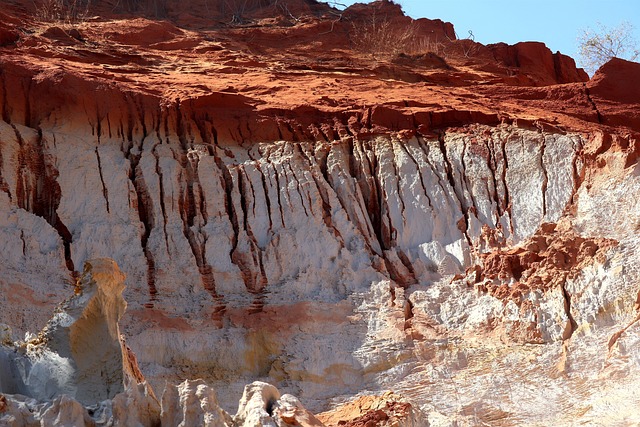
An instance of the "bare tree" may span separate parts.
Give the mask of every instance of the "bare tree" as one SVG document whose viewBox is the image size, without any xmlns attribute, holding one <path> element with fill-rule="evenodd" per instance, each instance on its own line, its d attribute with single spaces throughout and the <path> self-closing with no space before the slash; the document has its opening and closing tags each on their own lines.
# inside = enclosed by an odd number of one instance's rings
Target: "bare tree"
<svg viewBox="0 0 640 427">
<path fill-rule="evenodd" d="M 324 2 L 330 6 L 341 10 L 347 9 L 345 8 L 349 7 L 345 4 L 338 1 L 335 1 L 329 0 Z"/>
<path fill-rule="evenodd" d="M 598 24 L 596 29 L 590 28 L 584 29 L 578 39 L 580 51 L 579 50 L 581 64 L 587 72 L 591 75 L 602 65 L 614 57 L 633 61 L 640 56 L 639 43 L 633 38 L 633 26 L 628 22 L 624 22 L 613 28 Z"/>
</svg>

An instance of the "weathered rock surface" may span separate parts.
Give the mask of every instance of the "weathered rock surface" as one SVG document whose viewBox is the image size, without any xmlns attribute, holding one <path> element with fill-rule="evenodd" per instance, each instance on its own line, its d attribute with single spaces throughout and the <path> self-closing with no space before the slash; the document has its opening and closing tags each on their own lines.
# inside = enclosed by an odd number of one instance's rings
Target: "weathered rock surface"
<svg viewBox="0 0 640 427">
<path fill-rule="evenodd" d="M 208 386 L 201 380 L 192 381 L 187 380 L 178 386 L 167 384 L 162 396 L 162 411 L 161 415 L 162 425 L 181 426 L 188 426 L 195 425 L 211 427 L 222 427 L 232 425 L 232 419 L 226 412 L 219 408 L 215 391 Z"/>
<path fill-rule="evenodd" d="M 428 425 L 427 417 L 410 402 L 406 399 L 392 392 L 387 392 L 378 396 L 373 395 L 359 397 L 353 401 L 339 406 L 331 411 L 319 414 L 318 418 L 328 426 L 362 427 L 373 426 L 379 426 L 415 427 Z"/>
<path fill-rule="evenodd" d="M 28 342 L 12 343 L 9 339 L 10 329 L 4 325 L 0 353 L 0 425 L 21 426 L 165 426 L 254 427 L 262 425 L 316 427 L 323 426 L 294 396 L 282 395 L 270 384 L 256 382 L 246 386 L 236 417 L 229 416 L 218 404 L 215 391 L 201 380 L 185 381 L 178 386 L 167 383 L 160 404 L 139 370 L 136 359 L 120 334 L 118 323 L 126 307 L 122 294 L 124 287 L 124 275 L 112 259 L 97 259 L 86 262 L 83 274 L 76 284 L 75 295 L 61 305 L 41 333 Z"/>
<path fill-rule="evenodd" d="M 155 21 L 145 1 L 136 12 L 98 4 L 96 21 L 68 24 L 36 22 L 29 14 L 30 2 L 12 4 L 0 22 L 0 217 L 0 319 L 18 334 L 44 327 L 53 304 L 68 294 L 86 260 L 111 256 L 127 275 L 125 295 L 130 308 L 121 325 L 146 377 L 155 390 L 166 388 L 161 415 L 151 403 L 151 388 L 115 386 L 107 395 L 92 388 L 68 391 L 108 420 L 131 402 L 141 402 L 131 420 L 160 418 L 164 424 L 257 425 L 315 424 L 294 398 L 253 381 L 271 382 L 317 412 L 351 400 L 357 393 L 378 393 L 392 387 L 418 414 L 397 422 L 437 425 L 544 425 L 580 422 L 634 423 L 638 364 L 631 351 L 638 338 L 637 196 L 638 182 L 637 64 L 613 59 L 590 80 L 570 59 L 537 43 L 485 46 L 454 38 L 451 24 L 426 20 L 413 23 L 388 1 L 355 6 L 342 13 L 311 1 L 286 2 L 289 13 L 270 2 L 252 3 L 242 21 L 231 21 L 225 9 L 206 9 L 210 19 L 188 15 L 196 0 L 168 6 L 165 21 Z M 358 25 L 366 25 L 374 14 L 384 17 L 393 31 L 415 24 L 415 38 L 436 51 L 384 55 L 353 50 Z M 394 403 L 348 420 L 363 423 L 393 420 Z M 83 340 L 87 364 L 72 368 L 84 372 L 102 365 Z M 73 419 L 79 405 L 58 401 Z M 244 389 L 246 395 L 233 421 L 229 417 Z M 42 403 L 12 399 L 11 408 Z M 54 394 L 74 381 L 57 384 Z"/>
<path fill-rule="evenodd" d="M 40 400 L 48 400 L 62 394 L 75 398 L 88 405 L 112 398 L 124 390 L 125 383 L 138 382 L 133 373 L 138 367 L 132 365 L 125 350 L 126 346 L 120 337 L 118 322 L 127 306 L 122 296 L 125 277 L 112 260 L 99 259 L 86 262 L 83 274 L 76 284 L 75 295 L 61 305 L 42 331 L 25 342 L 13 343 L 8 347 L 3 347 L 3 373 L 0 385 L 3 392 L 24 395 Z"/>
<path fill-rule="evenodd" d="M 244 392 L 239 404 L 238 411 L 234 418 L 234 422 L 238 425 L 249 427 L 269 426 L 280 427 L 298 426 L 303 427 L 320 427 L 324 425 L 312 414 L 305 409 L 296 397 L 286 394 L 281 396 L 279 391 L 273 386 L 262 382 L 255 382 L 245 387 Z"/>
<path fill-rule="evenodd" d="M 87 261 L 82 275 L 75 284 L 74 296 L 62 303 L 43 330 L 26 341 L 13 343 L 6 335 L 0 348 L 1 369 L 0 374 L 0 391 L 4 405 L 0 410 L 0 422 L 17 426 L 44 425 L 81 426 L 106 425 L 110 422 L 122 425 L 139 425 L 150 426 L 158 424 L 160 408 L 157 400 L 139 370 L 136 360 L 120 335 L 118 323 L 127 305 L 122 297 L 125 276 L 112 259 L 97 259 Z"/>
</svg>

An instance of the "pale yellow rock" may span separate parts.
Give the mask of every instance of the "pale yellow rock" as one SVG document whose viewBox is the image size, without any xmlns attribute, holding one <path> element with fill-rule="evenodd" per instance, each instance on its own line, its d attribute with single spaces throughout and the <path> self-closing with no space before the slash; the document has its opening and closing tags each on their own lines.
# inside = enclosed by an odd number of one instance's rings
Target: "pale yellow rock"
<svg viewBox="0 0 640 427">
<path fill-rule="evenodd" d="M 162 409 L 161 418 L 162 426 L 173 427 L 187 427 L 192 426 L 215 427 L 233 427 L 232 418 L 223 410 L 219 407 L 215 391 L 201 380 L 186 380 L 179 385 L 167 384 L 162 396 Z"/>
<path fill-rule="evenodd" d="M 42 414 L 40 422 L 42 426 L 79 427 L 94 427 L 95 423 L 91 418 L 84 407 L 77 401 L 64 394 L 54 400 L 51 405 Z"/>
</svg>

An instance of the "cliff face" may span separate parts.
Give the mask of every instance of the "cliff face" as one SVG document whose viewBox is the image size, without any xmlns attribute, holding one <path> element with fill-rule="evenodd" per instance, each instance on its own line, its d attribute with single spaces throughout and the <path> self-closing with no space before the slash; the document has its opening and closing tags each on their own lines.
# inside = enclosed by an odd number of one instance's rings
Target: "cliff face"
<svg viewBox="0 0 640 427">
<path fill-rule="evenodd" d="M 323 425 L 292 395 L 282 395 L 273 385 L 257 382 L 246 386 L 236 415 L 232 417 L 219 406 L 215 392 L 201 380 L 185 381 L 179 385 L 166 384 L 160 403 L 140 370 L 135 357 L 119 333 L 119 321 L 126 307 L 122 294 L 124 287 L 124 275 L 112 259 L 96 259 L 85 262 L 83 273 L 76 284 L 73 296 L 62 303 L 44 329 L 26 342 L 11 342 L 9 328 L 3 324 L 3 338 L 0 344 L 0 393 L 0 421 L 2 425 L 21 426 L 133 426 L 177 426 L 244 427 L 266 425 L 315 427 Z"/>
<path fill-rule="evenodd" d="M 27 343 L 27 361 L 14 360 L 15 366 L 9 366 L 14 373 L 14 381 L 3 385 L 3 391 L 23 394 L 42 400 L 51 399 L 60 394 L 66 394 L 86 404 L 90 404 L 113 397 L 123 391 L 124 383 L 131 382 L 123 376 L 123 367 L 127 361 L 123 360 L 118 323 L 126 305 L 121 295 L 124 288 L 124 276 L 112 262 L 107 260 L 96 260 L 86 264 L 83 277 L 77 284 L 77 295 L 64 303 L 38 336 Z"/>
<path fill-rule="evenodd" d="M 246 383 L 264 380 L 298 396 L 312 411 L 326 410 L 360 392 L 377 392 L 391 388 L 406 399 L 387 405 L 411 408 L 409 419 L 433 423 L 548 423 L 598 419 L 612 406 L 621 409 L 610 417 L 636 417 L 618 406 L 632 398 L 638 365 L 628 353 L 637 339 L 636 197 L 639 98 L 634 84 L 640 65 L 614 59 L 588 81 L 572 60 L 535 43 L 484 46 L 465 40 L 438 41 L 434 52 L 387 54 L 354 50 L 359 32 L 376 16 L 384 16 L 390 32 L 411 22 L 387 1 L 355 6 L 342 13 L 313 2 L 294 3 L 273 22 L 273 3 L 254 6 L 251 25 L 193 21 L 167 10 L 175 24 L 130 16 L 133 11 L 106 10 L 102 19 L 70 25 L 36 23 L 19 4 L 8 8 L 0 25 L 0 232 L 4 243 L 0 249 L 0 320 L 21 334 L 45 325 L 51 306 L 68 294 L 87 259 L 112 257 L 126 274 L 128 311 L 121 325 L 147 379 L 159 390 L 164 382 L 198 377 L 217 390 L 221 406 L 232 411 Z M 434 43 L 453 32 L 449 23 L 419 20 L 411 36 Z M 195 387 L 203 397 L 207 387 L 186 384 L 167 392 L 167 403 Z M 544 404 L 551 399 L 560 402 L 554 410 Z"/>
</svg>

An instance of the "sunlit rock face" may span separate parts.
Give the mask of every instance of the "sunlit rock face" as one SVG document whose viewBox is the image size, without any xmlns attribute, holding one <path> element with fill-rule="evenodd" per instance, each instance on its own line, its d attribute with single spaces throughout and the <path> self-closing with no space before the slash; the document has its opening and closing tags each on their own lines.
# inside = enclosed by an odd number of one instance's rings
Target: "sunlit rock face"
<svg viewBox="0 0 640 427">
<path fill-rule="evenodd" d="M 637 423 L 638 342 L 638 140 L 638 64 L 616 59 L 603 66 L 590 81 L 571 59 L 536 42 L 483 46 L 470 40 L 456 40 L 452 25 L 438 20 L 411 20 L 392 1 L 356 5 L 342 13 L 316 1 L 248 2 L 242 22 L 219 3 L 188 0 L 152 14 L 153 2 L 138 2 L 139 10 L 99 1 L 90 22 L 60 23 L 35 20 L 34 2 L 15 0 L 0 11 L 0 317 L 0 332 L 0 416 L 24 423 L 239 426 L 244 425 L 541 425 Z M 424 47 L 437 35 L 436 51 L 395 54 L 359 51 L 353 38 L 373 17 L 383 17 L 390 32 L 412 28 Z"/>
<path fill-rule="evenodd" d="M 245 148 L 237 145 L 215 146 L 195 143 L 185 146 L 149 137 L 126 146 L 110 140 L 92 147 L 71 135 L 43 133 L 40 145 L 57 168 L 55 174 L 60 193 L 56 216 L 73 237 L 65 252 L 63 238 L 57 238 L 58 275 L 69 265 L 82 265 L 86 257 L 113 254 L 127 276 L 130 311 L 123 325 L 144 372 L 159 389 L 163 379 L 175 380 L 188 372 L 233 392 L 218 398 L 231 411 L 244 384 L 256 378 L 280 384 L 319 409 L 328 398 L 391 385 L 430 357 L 443 357 L 433 346 L 437 342 L 493 336 L 502 342 L 556 345 L 571 337 L 580 320 L 572 294 L 586 273 L 607 276 L 607 260 L 616 249 L 616 239 L 582 237 L 561 220 L 577 191 L 584 164 L 579 154 L 585 142 L 579 134 L 557 134 L 506 126 L 477 126 L 444 132 L 439 138 L 378 137 L 363 142 L 349 137 L 328 143 L 270 142 Z M 31 234 L 17 224 L 12 234 L 34 242 L 47 235 Z M 35 251 L 26 253 L 24 257 L 52 256 Z M 7 179 L 25 172 L 2 172 Z M 78 181 L 91 188 L 77 192 Z M 19 151 L 18 136 L 9 137 Z M 22 270 L 21 258 L 11 268 Z M 12 212 L 24 211 L 8 203 Z"/>
<path fill-rule="evenodd" d="M 63 303 L 40 333 L 24 343 L 16 345 L 14 351 L 4 351 L 3 356 L 5 363 L 3 369 L 2 391 L 6 393 L 21 394 L 40 400 L 50 400 L 63 393 L 87 405 L 110 399 L 124 390 L 124 384 L 132 381 L 126 377 L 132 371 L 128 360 L 123 359 L 123 343 L 121 343 L 118 322 L 126 307 L 122 294 L 124 287 L 124 275 L 112 260 L 98 259 L 86 263 L 84 273 L 77 283 L 76 295 Z"/>
<path fill-rule="evenodd" d="M 288 380 L 319 398 L 338 384 L 356 389 L 365 385 L 366 366 L 382 363 L 367 360 L 388 357 L 372 353 L 359 360 L 354 354 L 375 338 L 387 321 L 375 318 L 380 307 L 398 307 L 401 324 L 412 316 L 410 296 L 423 294 L 426 285 L 462 272 L 482 260 L 482 254 L 497 246 L 515 246 L 534 234 L 541 224 L 558 221 L 574 193 L 582 166 L 577 155 L 582 143 L 579 135 L 557 135 L 505 126 L 496 128 L 477 126 L 461 132 L 446 132 L 439 139 L 379 137 L 365 142 L 347 138 L 329 143 L 276 142 L 256 144 L 251 147 L 192 144 L 186 147 L 150 137 L 127 146 L 108 140 L 93 148 L 74 136 L 52 133 L 33 143 L 47 150 L 60 192 L 55 218 L 73 236 L 67 250 L 67 265 L 82 265 L 86 258 L 111 254 L 128 274 L 130 317 L 124 324 L 141 363 L 160 375 L 164 365 L 199 367 L 213 379 L 244 381 L 252 376 Z M 561 339 L 563 326 L 541 323 L 534 327 L 550 341 Z M 25 171 L 9 169 L 2 174 L 10 181 L 24 180 Z M 30 138 L 12 130 L 8 140 L 17 146 Z M 405 348 L 406 333 L 390 339 Z M 25 239 L 38 239 L 21 229 L 13 232 Z M 78 191 L 77 182 L 89 188 Z M 558 316 L 565 316 L 561 302 Z"/>
<path fill-rule="evenodd" d="M 158 401 L 144 380 L 133 355 L 120 334 L 118 323 L 126 308 L 126 303 L 122 296 L 125 276 L 112 259 L 92 259 L 84 263 L 84 269 L 75 286 L 74 295 L 60 304 L 43 330 L 36 335 L 27 334 L 24 341 L 14 342 L 5 334 L 0 351 L 1 368 L 0 375 L 0 394 L 3 405 L 0 409 L 0 423 L 19 426 L 44 425 L 65 425 L 84 426 L 103 425 L 158 425 L 160 409 Z"/>
<path fill-rule="evenodd" d="M 180 386 L 167 383 L 159 402 L 138 367 L 136 357 L 127 346 L 119 332 L 119 321 L 126 307 L 122 294 L 125 276 L 112 259 L 94 259 L 86 262 L 83 273 L 77 282 L 74 296 L 63 302 L 42 331 L 26 342 L 11 342 L 9 327 L 2 325 L 2 342 L 0 346 L 0 421 L 1 425 L 22 426 L 161 426 L 253 427 L 262 425 L 317 427 L 324 426 L 293 395 L 281 395 L 275 386 L 257 381 L 246 386 L 237 413 L 233 418 L 219 406 L 215 391 L 202 380 L 184 381 Z"/>
</svg>

